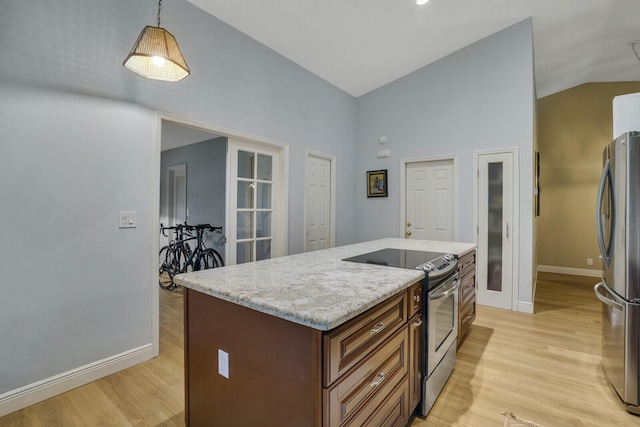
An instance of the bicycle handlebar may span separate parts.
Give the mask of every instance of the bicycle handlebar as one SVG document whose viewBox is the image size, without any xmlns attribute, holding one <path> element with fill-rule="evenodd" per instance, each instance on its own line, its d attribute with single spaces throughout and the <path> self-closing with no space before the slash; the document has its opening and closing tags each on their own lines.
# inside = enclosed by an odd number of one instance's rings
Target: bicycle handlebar
<svg viewBox="0 0 640 427">
<path fill-rule="evenodd" d="M 222 235 L 223 226 L 212 226 L 209 224 L 199 224 L 194 226 L 190 225 L 185 222 L 184 224 L 178 224 L 174 226 L 170 226 L 166 227 L 160 222 L 160 231 L 163 236 L 168 237 L 166 233 L 167 230 L 176 230 L 181 233 L 184 229 L 188 233 L 192 231 L 197 231 L 206 230 L 210 232 L 216 232 Z"/>
</svg>

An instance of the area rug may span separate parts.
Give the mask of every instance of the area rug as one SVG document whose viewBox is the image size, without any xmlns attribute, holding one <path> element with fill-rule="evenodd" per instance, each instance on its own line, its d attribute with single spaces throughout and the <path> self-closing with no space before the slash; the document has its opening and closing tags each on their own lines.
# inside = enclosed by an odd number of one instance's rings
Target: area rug
<svg viewBox="0 0 640 427">
<path fill-rule="evenodd" d="M 505 416 L 504 427 L 543 427 L 543 426 L 531 421 L 520 418 L 516 416 L 512 412 L 506 411 L 501 413 Z"/>
</svg>

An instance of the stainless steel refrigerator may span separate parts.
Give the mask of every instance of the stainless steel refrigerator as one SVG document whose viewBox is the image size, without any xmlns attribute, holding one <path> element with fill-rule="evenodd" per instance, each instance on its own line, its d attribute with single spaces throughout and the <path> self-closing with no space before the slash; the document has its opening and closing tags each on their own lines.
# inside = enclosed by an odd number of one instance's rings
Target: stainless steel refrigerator
<svg viewBox="0 0 640 427">
<path fill-rule="evenodd" d="M 618 137 L 605 148 L 603 154 L 603 169 L 597 197 L 597 233 L 603 264 L 602 281 L 594 287 L 595 295 L 603 302 L 602 321 L 602 367 L 607 378 L 626 405 L 629 412 L 640 414 L 639 390 L 640 356 L 639 348 L 640 320 L 640 132 L 628 132 Z"/>
</svg>

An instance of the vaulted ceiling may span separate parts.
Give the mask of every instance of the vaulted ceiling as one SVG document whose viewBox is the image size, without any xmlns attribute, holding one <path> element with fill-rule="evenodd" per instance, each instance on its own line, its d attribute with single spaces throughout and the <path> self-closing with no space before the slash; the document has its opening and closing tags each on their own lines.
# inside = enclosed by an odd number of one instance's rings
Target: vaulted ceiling
<svg viewBox="0 0 640 427">
<path fill-rule="evenodd" d="M 354 96 L 359 96 L 412 72 L 476 41 L 530 17 L 533 25 L 534 56 L 537 96 L 542 97 L 588 82 L 640 81 L 640 63 L 629 43 L 640 39 L 640 0 L 430 0 L 426 5 L 417 6 L 414 0 L 272 0 L 266 1 L 244 0 L 187 0 L 200 8 L 281 54 L 301 66 Z"/>
</svg>

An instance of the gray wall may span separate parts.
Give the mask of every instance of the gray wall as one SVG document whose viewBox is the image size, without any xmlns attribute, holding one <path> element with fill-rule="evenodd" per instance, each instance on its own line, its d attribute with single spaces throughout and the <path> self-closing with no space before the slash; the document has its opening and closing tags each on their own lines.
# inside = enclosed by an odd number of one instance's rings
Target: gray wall
<svg viewBox="0 0 640 427">
<path fill-rule="evenodd" d="M 0 231 L 4 244 L 0 245 L 0 261 L 3 268 L 0 304 L 0 394 L 150 343 L 152 339 L 152 287 L 156 279 L 150 242 L 157 238 L 153 184 L 155 143 L 152 131 L 155 119 L 153 111 L 129 104 L 85 96 L 34 91 L 0 85 L 0 136 L 2 151 L 0 158 L 0 199 L 3 203 Z M 137 228 L 118 229 L 119 210 L 137 211 Z"/>
<path fill-rule="evenodd" d="M 163 3 L 162 23 L 178 40 L 193 74 L 177 84 L 146 80 L 126 70 L 121 64 L 143 27 L 155 23 L 157 2 L 120 0 L 105 1 L 65 0 L 52 4 L 44 0 L 20 2 L 3 1 L 0 17 L 0 87 L 1 168 L 0 197 L 3 202 L 2 238 L 11 245 L 2 245 L 0 259 L 5 268 L 0 305 L 0 395 L 152 342 L 152 295 L 157 257 L 150 244 L 159 234 L 148 225 L 157 223 L 157 188 L 152 187 L 158 155 L 153 144 L 159 129 L 154 109 L 204 124 L 281 141 L 290 145 L 289 252 L 303 252 L 304 148 L 332 154 L 338 157 L 337 189 L 337 244 L 352 243 L 355 237 L 354 214 L 355 99 L 184 0 Z M 117 230 L 117 211 L 137 210 L 138 229 Z"/>
<path fill-rule="evenodd" d="M 161 152 L 160 195 L 160 222 L 166 225 L 168 224 L 167 199 L 167 187 L 168 167 L 183 163 L 187 163 L 187 195 L 186 200 L 189 211 L 188 223 L 194 225 L 208 223 L 214 226 L 223 226 L 226 233 L 225 218 L 226 160 L 227 144 L 227 138 L 221 137 Z M 208 247 L 213 247 L 221 253 L 226 261 L 223 237 L 215 233 L 208 233 L 212 237 L 206 243 Z"/>
<path fill-rule="evenodd" d="M 165 2 L 162 8 L 162 25 L 175 36 L 191 70 L 191 76 L 176 84 L 148 80 L 133 74 L 121 65 L 144 25 L 155 25 L 158 1 L 111 0 L 107 2 L 72 0 L 57 2 L 55 7 L 45 0 L 30 0 L 26 2 L 4 2 L 0 22 L 0 51 L 4 55 L 0 65 L 0 81 L 95 95 L 137 104 L 210 125 L 273 139 L 290 145 L 289 253 L 298 253 L 304 250 L 304 181 L 296 177 L 304 176 L 304 149 L 309 148 L 339 157 L 337 177 L 339 183 L 353 183 L 356 175 L 352 167 L 355 161 L 355 99 L 328 83 L 184 0 Z M 338 244 L 351 243 L 355 237 L 353 200 L 355 185 L 339 185 L 337 191 L 338 219 L 336 234 Z M 47 32 L 37 32 L 33 28 L 47 28 Z"/>
<path fill-rule="evenodd" d="M 400 159 L 457 154 L 459 173 L 459 240 L 473 242 L 473 151 L 513 147 L 519 147 L 520 193 L 520 301 L 531 302 L 532 267 L 532 223 L 534 107 L 535 103 L 533 65 L 532 25 L 530 20 L 526 20 L 458 51 L 405 77 L 358 98 L 357 107 L 357 206 L 356 241 L 363 241 L 383 237 L 400 237 Z M 389 198 L 366 199 L 365 170 L 388 169 Z M 382 148 L 391 149 L 391 157 L 378 159 L 375 152 Z M 388 135 L 388 141 L 383 147 L 377 142 L 380 134 Z"/>
<path fill-rule="evenodd" d="M 154 143 L 159 128 L 153 109 L 223 128 L 274 139 L 290 145 L 289 253 L 303 252 L 304 151 L 308 148 L 337 156 L 337 245 L 383 236 L 398 235 L 398 158 L 458 152 L 460 163 L 460 210 L 469 218 L 472 149 L 521 146 L 521 260 L 531 260 L 531 247 L 523 249 L 531 222 L 531 176 L 532 58 L 530 22 L 523 23 L 357 100 L 185 1 L 177 0 L 163 4 L 162 24 L 177 37 L 193 75 L 176 84 L 145 80 L 124 69 L 121 64 L 143 26 L 155 23 L 156 1 L 106 1 L 64 0 L 55 4 L 42 0 L 22 2 L 3 1 L 0 17 L 0 135 L 2 143 L 0 197 L 4 204 L 0 233 L 8 245 L 0 246 L 0 259 L 5 267 L 0 308 L 0 395 L 151 342 L 152 291 L 157 257 L 149 243 L 156 239 L 157 189 L 152 187 L 158 155 Z M 365 199 L 364 170 L 389 168 L 390 199 Z M 139 227 L 130 231 L 116 228 L 118 210 L 137 210 Z M 379 133 L 387 133 L 393 157 L 383 161 L 374 157 Z M 471 240 L 470 218 L 460 223 L 461 240 Z"/>
</svg>

